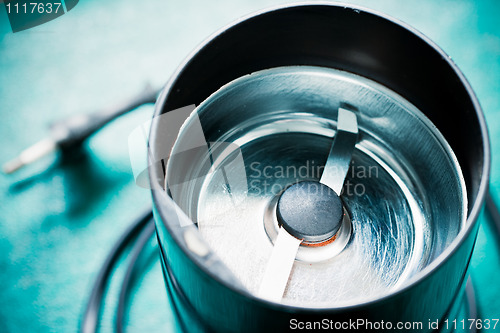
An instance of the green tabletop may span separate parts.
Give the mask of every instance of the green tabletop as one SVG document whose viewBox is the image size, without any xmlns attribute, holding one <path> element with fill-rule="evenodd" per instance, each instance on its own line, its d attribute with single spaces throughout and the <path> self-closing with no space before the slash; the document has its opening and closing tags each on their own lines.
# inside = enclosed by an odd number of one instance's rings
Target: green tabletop
<svg viewBox="0 0 500 333">
<path fill-rule="evenodd" d="M 215 1 L 174 0 L 152 1 L 114 0 L 107 1 L 81 0 L 74 9 L 52 21 L 22 32 L 12 33 L 4 6 L 0 5 L 0 116 L 1 164 L 47 134 L 46 126 L 53 121 L 73 114 L 93 112 L 139 92 L 147 82 L 158 88 L 164 84 L 184 57 L 208 35 L 241 16 L 283 1 L 248 0 L 244 1 L 225 0 Z M 134 184 L 128 153 L 127 140 L 131 131 L 152 115 L 152 106 L 145 106 L 119 119 L 91 138 L 77 157 L 69 160 L 57 156 L 49 157 L 13 175 L 0 175 L 0 283 L 0 331 L 53 332 L 69 332 L 77 330 L 93 281 L 109 249 L 134 218 L 150 205 L 150 193 Z M 435 41 L 452 57 L 468 78 L 477 94 L 486 115 L 492 141 L 493 161 L 491 182 L 495 199 L 500 201 L 500 1 L 373 1 L 365 0 L 352 2 L 382 11 L 414 26 Z M 159 260 L 152 241 L 141 263 L 142 273 L 134 281 L 127 321 L 127 330 L 134 332 L 166 332 L 174 330 L 173 315 L 166 296 Z M 484 318 L 500 318 L 500 266 L 499 249 L 484 217 L 471 267 L 476 286 L 481 313 Z M 117 294 L 125 263 L 121 262 L 113 276 L 101 319 L 100 332 L 113 331 Z"/>
</svg>

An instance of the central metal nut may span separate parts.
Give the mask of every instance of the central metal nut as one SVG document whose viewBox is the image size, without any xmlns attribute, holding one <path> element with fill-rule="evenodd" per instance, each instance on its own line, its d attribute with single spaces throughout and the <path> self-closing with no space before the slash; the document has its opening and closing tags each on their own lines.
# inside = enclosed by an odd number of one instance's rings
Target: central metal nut
<svg viewBox="0 0 500 333">
<path fill-rule="evenodd" d="M 349 242 L 352 231 L 352 225 L 350 217 L 345 207 L 341 206 L 342 214 L 339 214 L 341 219 L 338 228 L 331 222 L 329 232 L 323 232 L 319 241 L 303 241 L 297 250 L 296 260 L 310 263 L 323 262 L 336 256 L 342 252 Z M 268 203 L 264 212 L 263 223 L 264 229 L 271 243 L 275 244 L 280 226 L 285 227 L 284 223 L 279 221 L 278 214 L 278 203 L 287 190 L 286 189 L 275 197 Z M 288 225 L 286 228 L 287 232 L 291 233 L 291 229 L 292 220 L 288 219 L 285 211 L 287 210 L 283 204 L 288 200 L 284 199 L 281 210 L 281 220 L 286 219 Z M 301 228 L 297 227 L 295 231 L 298 231 L 302 234 L 307 234 L 307 232 Z M 313 238 L 319 234 L 319 228 L 311 236 Z M 327 236 L 336 229 L 338 229 L 331 237 Z M 302 223 L 307 224 L 306 219 Z M 294 185 L 287 188 L 290 190 Z M 316 182 L 311 182 L 315 184 L 321 184 Z"/>
<path fill-rule="evenodd" d="M 304 181 L 295 184 L 287 188 L 281 195 L 278 201 L 276 212 L 279 225 L 283 227 L 290 234 L 306 243 L 321 243 L 329 240 L 334 237 L 341 227 L 344 214 L 342 203 L 337 193 L 327 186 L 321 183 L 312 181 Z"/>
</svg>

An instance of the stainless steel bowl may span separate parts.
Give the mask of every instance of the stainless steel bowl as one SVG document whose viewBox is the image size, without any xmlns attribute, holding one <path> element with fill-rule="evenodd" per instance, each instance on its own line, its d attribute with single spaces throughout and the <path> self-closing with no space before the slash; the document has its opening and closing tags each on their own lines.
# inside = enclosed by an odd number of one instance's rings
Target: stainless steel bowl
<svg viewBox="0 0 500 333">
<path fill-rule="evenodd" d="M 446 318 L 454 301 L 462 291 L 477 230 L 477 217 L 482 206 L 489 172 L 489 146 L 483 116 L 471 89 L 457 68 L 443 52 L 416 31 L 380 14 L 342 6 L 320 4 L 284 7 L 258 14 L 227 28 L 212 38 L 187 60 L 167 85 L 157 104 L 156 117 L 188 104 L 200 104 L 182 127 L 168 163 L 158 163 L 150 169 L 157 230 L 167 287 L 180 310 L 179 318 L 201 330 L 236 331 L 267 329 L 289 329 L 292 322 L 332 320 L 339 323 L 358 319 L 374 322 L 421 322 L 423 331 L 429 330 L 428 322 Z M 276 200 L 289 185 L 302 180 L 318 180 L 336 134 L 338 108 L 348 108 L 358 116 L 359 137 L 352 157 L 353 161 L 341 197 L 346 214 L 338 239 L 320 247 L 300 246 L 282 302 L 269 302 L 258 295 L 258 288 L 278 232 L 275 210 Z M 150 145 L 157 157 L 165 138 L 165 130 L 158 121 L 152 126 Z M 193 146 L 193 136 L 201 132 L 208 145 L 204 150 Z"/>
<path fill-rule="evenodd" d="M 283 302 L 290 304 L 311 307 L 334 307 L 374 299 L 397 289 L 441 254 L 454 239 L 465 224 L 467 207 L 464 182 L 460 167 L 451 149 L 439 132 L 423 114 L 402 98 L 379 84 L 350 73 L 318 67 L 301 66 L 269 69 L 245 76 L 227 84 L 202 103 L 185 123 L 174 148 L 167 169 L 166 185 L 173 199 L 197 225 L 204 240 L 249 292 L 256 295 L 272 250 L 278 227 L 275 210 L 276 199 L 289 186 L 300 181 L 319 181 L 334 138 L 338 108 L 347 105 L 357 110 L 360 133 L 341 198 L 348 213 L 352 232 L 343 231 L 347 243 L 338 249 L 339 240 L 320 246 L 311 247 L 304 244 L 300 247 Z M 190 162 L 177 158 L 191 147 L 200 123 L 205 137 L 211 148 L 191 158 Z M 176 180 L 171 186 L 168 180 Z"/>
</svg>

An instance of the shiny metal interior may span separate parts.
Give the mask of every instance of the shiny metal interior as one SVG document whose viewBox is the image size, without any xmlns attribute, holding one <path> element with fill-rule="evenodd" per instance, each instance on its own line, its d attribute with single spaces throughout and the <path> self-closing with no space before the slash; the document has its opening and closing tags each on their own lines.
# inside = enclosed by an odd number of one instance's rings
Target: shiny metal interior
<svg viewBox="0 0 500 333">
<path fill-rule="evenodd" d="M 355 110 L 359 121 L 359 137 L 341 198 L 349 215 L 352 231 L 347 244 L 341 252 L 326 257 L 322 248 L 300 248 L 282 303 L 310 307 L 332 307 L 359 302 L 401 287 L 408 279 L 435 259 L 453 240 L 465 224 L 467 211 L 466 191 L 460 167 L 451 149 L 437 129 L 421 112 L 403 98 L 381 85 L 365 78 L 346 72 L 318 67 L 295 66 L 269 69 L 242 77 L 224 86 L 201 104 L 182 127 L 168 164 L 166 180 L 169 194 L 197 225 L 202 236 L 221 260 L 252 294 L 257 290 L 273 246 L 272 238 L 266 230 L 266 218 L 273 201 L 286 187 L 298 181 L 319 179 L 335 134 L 337 111 L 340 106 Z M 197 124 L 201 125 L 209 150 L 193 150 L 190 144 Z M 189 149 L 189 161 L 181 154 Z"/>
</svg>

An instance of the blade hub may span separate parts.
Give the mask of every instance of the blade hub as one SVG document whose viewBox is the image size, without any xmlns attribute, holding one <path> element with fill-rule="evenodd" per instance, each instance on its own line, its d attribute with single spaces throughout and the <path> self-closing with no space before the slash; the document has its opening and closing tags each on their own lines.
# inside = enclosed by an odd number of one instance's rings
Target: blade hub
<svg viewBox="0 0 500 333">
<path fill-rule="evenodd" d="M 333 237 L 341 227 L 344 213 L 342 202 L 336 192 L 327 186 L 318 182 L 310 181 L 302 181 L 287 188 L 281 195 L 278 201 L 276 210 L 278 222 L 285 230 L 293 236 L 306 242 L 323 242 Z"/>
</svg>

